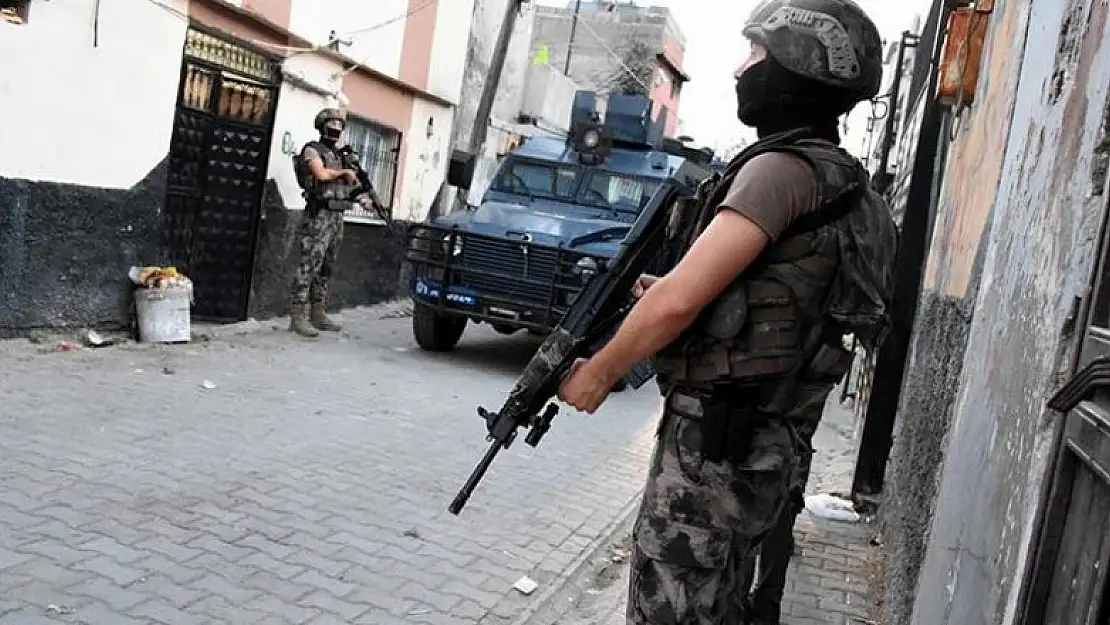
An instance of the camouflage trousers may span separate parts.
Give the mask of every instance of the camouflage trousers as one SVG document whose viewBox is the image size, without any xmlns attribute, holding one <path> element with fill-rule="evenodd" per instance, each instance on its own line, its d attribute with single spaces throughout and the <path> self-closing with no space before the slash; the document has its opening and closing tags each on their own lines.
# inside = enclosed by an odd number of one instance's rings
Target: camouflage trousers
<svg viewBox="0 0 1110 625">
<path fill-rule="evenodd" d="M 709 460 L 702 451 L 702 441 L 711 439 L 712 434 L 703 435 L 704 420 L 683 407 L 680 411 L 671 397 L 663 414 L 641 506 L 635 524 L 626 621 L 628 625 L 740 625 L 745 619 L 746 565 L 785 509 L 795 470 L 796 438 L 791 427 L 778 418 L 751 423 L 744 436 L 749 441 L 744 450 L 722 460 Z"/>
<path fill-rule="evenodd" d="M 294 310 L 301 309 L 309 302 L 316 304 L 325 304 L 327 296 L 329 280 L 333 267 L 336 263 L 344 228 L 344 212 L 336 210 L 320 210 L 312 215 L 306 208 L 300 230 L 299 239 L 299 259 L 292 285 L 291 303 Z"/>
<path fill-rule="evenodd" d="M 760 546 L 758 560 L 749 560 L 747 564 L 746 580 L 740 590 L 742 595 L 746 594 L 749 611 L 749 622 L 753 625 L 777 625 L 780 621 L 782 600 L 784 595 L 789 562 L 795 552 L 794 527 L 796 519 L 804 507 L 804 496 L 813 459 L 812 440 L 818 425 L 818 420 L 796 423 L 795 428 L 801 443 L 796 464 L 796 471 L 790 488 L 788 505 L 782 511 L 777 522 Z"/>
</svg>

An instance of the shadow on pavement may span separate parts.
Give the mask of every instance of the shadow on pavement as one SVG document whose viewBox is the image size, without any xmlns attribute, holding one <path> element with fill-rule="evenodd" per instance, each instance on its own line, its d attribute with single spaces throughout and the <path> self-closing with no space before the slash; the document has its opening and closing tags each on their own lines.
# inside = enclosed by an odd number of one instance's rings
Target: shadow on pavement
<svg viewBox="0 0 1110 625">
<path fill-rule="evenodd" d="M 522 331 L 508 336 L 499 334 L 484 326 L 470 324 L 457 348 L 453 352 L 434 355 L 458 366 L 505 374 L 512 377 L 519 376 L 544 339 Z"/>
</svg>

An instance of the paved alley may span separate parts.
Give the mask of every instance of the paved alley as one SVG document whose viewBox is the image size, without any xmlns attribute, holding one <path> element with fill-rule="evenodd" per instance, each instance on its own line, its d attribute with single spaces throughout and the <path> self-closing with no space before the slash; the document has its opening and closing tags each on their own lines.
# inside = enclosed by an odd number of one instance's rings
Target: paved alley
<svg viewBox="0 0 1110 625">
<path fill-rule="evenodd" d="M 130 344 L 97 350 L 55 351 L 53 343 L 0 343 L 0 525 L 0 624 L 77 623 L 96 625 L 224 623 L 370 623 L 619 625 L 622 621 L 626 567 L 609 559 L 613 540 L 625 536 L 646 470 L 659 403 L 654 386 L 616 395 L 593 417 L 563 412 L 537 451 L 519 441 L 500 456 L 459 518 L 445 510 L 486 447 L 476 404 L 496 410 L 538 341 L 525 335 L 505 337 L 471 325 L 457 353 L 434 355 L 416 349 L 402 307 L 388 306 L 347 312 L 345 333 L 310 341 L 295 339 L 277 322 L 196 330 L 206 335 L 191 345 L 153 347 Z M 817 617 L 850 614 L 845 603 L 865 607 L 856 565 L 866 539 L 863 526 L 827 527 L 802 515 L 800 573 L 792 576 L 788 613 L 795 625 L 850 622 Z M 811 491 L 840 489 L 851 469 L 850 416 L 834 406 L 817 437 L 819 456 Z M 512 588 L 524 574 L 539 584 L 529 596 Z"/>
<path fill-rule="evenodd" d="M 537 344 L 530 336 L 505 337 L 472 325 L 457 352 L 441 356 L 420 352 L 411 337 L 410 321 L 377 308 L 346 313 L 344 334 L 305 342 L 266 323 L 248 333 L 222 327 L 212 339 L 179 346 L 153 347 L 134 345 L 56 353 L 52 344 L 4 343 L 0 351 L 0 551 L 0 624 L 73 623 L 93 625 L 304 623 L 512 623 L 529 615 L 630 508 L 642 484 L 659 402 L 653 387 L 617 395 L 594 417 L 563 412 L 537 451 L 519 441 L 502 453 L 459 518 L 446 508 L 487 446 L 475 405 L 496 409 Z M 529 597 L 512 588 L 525 573 L 540 585 Z"/>
</svg>

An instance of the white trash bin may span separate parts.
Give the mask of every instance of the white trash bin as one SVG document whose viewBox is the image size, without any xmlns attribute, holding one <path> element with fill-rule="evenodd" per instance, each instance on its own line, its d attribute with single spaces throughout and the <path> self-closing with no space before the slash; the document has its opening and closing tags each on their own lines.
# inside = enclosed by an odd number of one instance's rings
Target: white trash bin
<svg viewBox="0 0 1110 625">
<path fill-rule="evenodd" d="M 191 338 L 191 315 L 192 285 L 182 286 L 167 286 L 159 288 L 139 288 L 134 290 L 140 342 L 151 343 L 172 343 L 189 342 Z"/>
</svg>

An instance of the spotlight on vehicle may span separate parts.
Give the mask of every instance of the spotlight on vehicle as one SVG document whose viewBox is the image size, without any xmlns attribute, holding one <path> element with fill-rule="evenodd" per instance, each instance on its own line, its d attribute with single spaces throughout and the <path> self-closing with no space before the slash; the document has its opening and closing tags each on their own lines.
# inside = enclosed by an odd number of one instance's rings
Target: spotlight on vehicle
<svg viewBox="0 0 1110 625">
<path fill-rule="evenodd" d="M 597 165 L 603 163 L 609 155 L 611 141 L 604 126 L 598 124 L 584 123 L 575 128 L 574 141 L 574 148 L 583 164 L 590 165 Z"/>
</svg>

